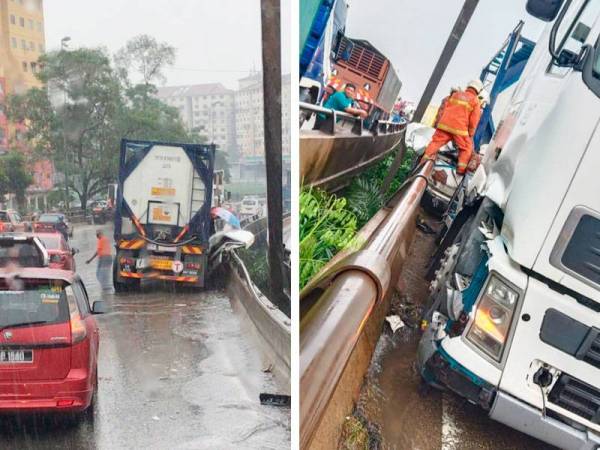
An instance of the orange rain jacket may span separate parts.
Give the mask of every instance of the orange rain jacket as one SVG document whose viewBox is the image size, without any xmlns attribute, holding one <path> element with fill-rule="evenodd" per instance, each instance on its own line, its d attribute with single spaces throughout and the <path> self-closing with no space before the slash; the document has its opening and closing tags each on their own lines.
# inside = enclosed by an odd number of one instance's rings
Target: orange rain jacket
<svg viewBox="0 0 600 450">
<path fill-rule="evenodd" d="M 436 128 L 457 136 L 473 136 L 481 116 L 481 108 L 477 93 L 473 89 L 469 88 L 465 91 L 457 91 L 445 99 Z"/>
</svg>

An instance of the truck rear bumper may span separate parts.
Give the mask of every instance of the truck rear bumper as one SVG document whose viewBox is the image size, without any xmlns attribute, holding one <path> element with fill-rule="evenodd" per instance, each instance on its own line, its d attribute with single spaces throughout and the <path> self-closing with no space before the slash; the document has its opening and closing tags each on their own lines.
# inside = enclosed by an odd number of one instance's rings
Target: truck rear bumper
<svg viewBox="0 0 600 450">
<path fill-rule="evenodd" d="M 170 275 L 162 274 L 159 272 L 150 272 L 146 273 L 132 272 L 120 271 L 119 276 L 125 279 L 144 279 L 161 280 L 178 282 L 194 284 L 198 284 L 200 278 L 197 276 L 186 276 Z"/>
<path fill-rule="evenodd" d="M 580 431 L 555 419 L 545 416 L 538 410 L 503 392 L 498 392 L 490 413 L 490 417 L 495 420 L 529 435 L 565 450 L 593 450 L 600 447 L 600 436 L 589 432 Z"/>
</svg>

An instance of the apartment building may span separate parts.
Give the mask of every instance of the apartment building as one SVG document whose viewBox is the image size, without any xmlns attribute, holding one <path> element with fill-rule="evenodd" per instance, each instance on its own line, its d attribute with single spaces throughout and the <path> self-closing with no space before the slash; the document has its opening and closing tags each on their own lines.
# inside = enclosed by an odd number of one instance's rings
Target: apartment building
<svg viewBox="0 0 600 450">
<path fill-rule="evenodd" d="M 34 87 L 40 87 L 42 83 L 35 77 L 39 69 L 38 59 L 46 50 L 44 22 L 43 0 L 0 0 L 0 154 L 10 150 L 11 145 L 25 152 L 30 152 L 27 143 L 23 141 L 24 126 L 19 124 L 12 124 L 7 120 L 4 107 L 7 95 L 14 94 L 21 94 Z M 36 161 L 31 168 L 34 178 L 34 185 L 29 188 L 29 192 L 33 195 L 37 192 L 46 192 L 52 189 L 53 167 L 49 161 Z"/>
<path fill-rule="evenodd" d="M 265 179 L 264 148 L 264 121 L 262 73 L 255 73 L 239 80 L 235 98 L 236 108 L 235 114 L 236 122 L 236 140 L 240 155 L 238 172 L 240 180 L 253 180 L 257 181 Z M 282 150 L 284 166 L 289 165 L 291 140 L 290 135 L 290 90 L 291 78 L 289 74 L 282 76 Z"/>
<path fill-rule="evenodd" d="M 234 91 L 228 89 L 218 82 L 209 84 L 202 84 L 181 86 L 159 87 L 157 97 L 167 104 L 178 109 L 182 120 L 188 130 L 200 133 L 208 138 L 208 142 L 217 144 L 219 149 L 225 151 L 231 158 L 237 156 L 235 126 L 235 110 Z"/>
</svg>

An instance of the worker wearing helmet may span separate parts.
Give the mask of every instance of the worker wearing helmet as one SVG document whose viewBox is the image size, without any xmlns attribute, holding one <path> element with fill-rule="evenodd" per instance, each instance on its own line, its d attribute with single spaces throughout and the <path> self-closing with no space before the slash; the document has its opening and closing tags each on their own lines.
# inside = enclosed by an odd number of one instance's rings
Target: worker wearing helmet
<svg viewBox="0 0 600 450">
<path fill-rule="evenodd" d="M 481 107 L 478 95 L 484 89 L 481 81 L 477 79 L 470 82 L 465 91 L 457 91 L 451 94 L 446 101 L 442 112 L 436 125 L 436 130 L 423 156 L 423 160 L 435 160 L 439 149 L 452 140 L 458 148 L 459 156 L 458 155 L 457 174 L 465 174 L 473 152 L 473 136 L 481 116 Z"/>
</svg>

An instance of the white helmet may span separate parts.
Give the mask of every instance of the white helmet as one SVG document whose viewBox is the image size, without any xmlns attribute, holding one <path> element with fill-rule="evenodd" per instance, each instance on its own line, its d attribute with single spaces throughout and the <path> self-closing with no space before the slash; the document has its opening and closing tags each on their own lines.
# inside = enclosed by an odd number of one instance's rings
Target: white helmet
<svg viewBox="0 0 600 450">
<path fill-rule="evenodd" d="M 472 88 L 478 93 L 484 88 L 482 81 L 478 79 L 473 79 L 468 83 L 467 88 Z"/>
</svg>

